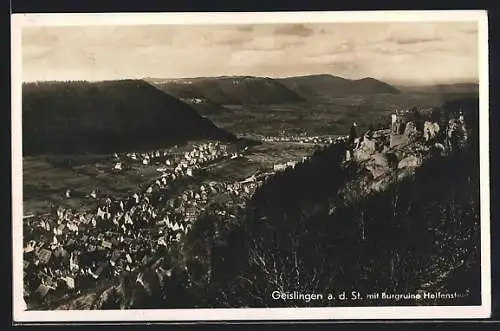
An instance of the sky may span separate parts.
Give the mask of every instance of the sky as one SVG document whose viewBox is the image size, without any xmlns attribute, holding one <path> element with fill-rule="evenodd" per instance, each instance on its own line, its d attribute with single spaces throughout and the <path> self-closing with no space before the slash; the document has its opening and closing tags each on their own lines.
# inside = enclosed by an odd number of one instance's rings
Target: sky
<svg viewBox="0 0 500 331">
<path fill-rule="evenodd" d="M 87 80 L 91 81 L 149 77 L 160 78 L 175 78 L 240 75 L 271 77 L 283 77 L 316 74 L 330 74 L 351 79 L 371 77 L 393 84 L 420 85 L 439 83 L 478 82 L 478 39 L 477 22 L 406 22 L 390 23 L 346 22 L 338 23 L 228 25 L 224 24 L 202 25 L 68 26 L 38 27 L 25 27 L 22 31 L 22 70 L 23 81 L 67 80 Z"/>
</svg>

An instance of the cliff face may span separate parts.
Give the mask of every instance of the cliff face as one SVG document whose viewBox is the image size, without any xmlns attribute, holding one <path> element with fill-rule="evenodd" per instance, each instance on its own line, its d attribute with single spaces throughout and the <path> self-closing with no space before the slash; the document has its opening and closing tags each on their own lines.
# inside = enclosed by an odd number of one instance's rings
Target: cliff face
<svg viewBox="0 0 500 331">
<path fill-rule="evenodd" d="M 355 141 L 355 146 L 352 152 L 347 151 L 346 160 L 346 166 L 355 166 L 357 174 L 353 180 L 349 181 L 347 185 L 341 189 L 341 195 L 345 196 L 347 200 L 354 200 L 367 195 L 375 191 L 383 191 L 391 183 L 399 181 L 414 175 L 416 170 L 428 161 L 437 156 L 446 156 L 463 147 L 467 143 L 469 134 L 464 120 L 458 117 L 449 119 L 448 123 L 440 126 L 437 122 L 425 121 L 422 132 L 417 130 L 414 121 L 405 122 L 405 131 L 400 135 L 397 128 L 384 131 L 370 139 L 366 134 Z"/>
</svg>

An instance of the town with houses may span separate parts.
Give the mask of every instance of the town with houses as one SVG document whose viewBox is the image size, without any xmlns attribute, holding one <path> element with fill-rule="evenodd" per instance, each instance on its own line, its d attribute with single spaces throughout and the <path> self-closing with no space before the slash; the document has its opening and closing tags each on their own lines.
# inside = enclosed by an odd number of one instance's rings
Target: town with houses
<svg viewBox="0 0 500 331">
<path fill-rule="evenodd" d="M 173 148 L 148 152 L 114 153 L 111 167 L 114 172 L 123 171 L 132 165 L 153 165 L 157 167 L 158 177 L 146 185 L 142 191 L 131 192 L 127 198 L 118 199 L 101 194 L 97 189 L 89 193 L 87 198 L 95 201 L 95 208 L 88 210 L 73 210 L 55 206 L 47 215 L 25 215 L 23 233 L 24 249 L 24 297 L 26 301 L 41 304 L 48 300 L 54 301 L 114 279 L 124 272 L 134 271 L 156 259 L 174 242 L 180 241 L 190 230 L 199 215 L 215 200 L 222 201 L 214 212 L 224 217 L 234 218 L 252 196 L 256 189 L 275 173 L 294 167 L 308 158 L 275 164 L 265 173 L 255 174 L 243 180 L 230 182 L 209 180 L 203 180 L 186 185 L 185 179 L 196 178 L 199 172 L 222 160 L 237 159 L 249 151 L 248 146 L 237 150 L 219 141 L 210 141 L 193 146 L 191 150 L 180 153 Z M 346 161 L 363 157 L 358 151 L 365 150 L 371 146 L 373 150 L 388 148 L 416 139 L 431 141 L 443 130 L 451 147 L 457 132 L 461 133 L 459 141 L 466 139 L 466 130 L 463 116 L 451 120 L 447 128 L 440 128 L 437 123 L 425 121 L 423 128 L 417 128 L 415 123 L 408 119 L 410 111 L 393 113 L 389 129 L 369 131 L 358 137 L 355 132 L 355 123 L 349 135 L 333 137 L 264 137 L 265 142 L 288 142 L 317 144 L 319 149 L 328 144 L 346 143 Z M 73 192 L 68 190 L 64 193 L 68 199 Z M 377 143 L 382 137 L 384 142 L 381 146 Z M 443 149 L 448 147 L 436 142 L 436 146 L 441 145 Z"/>
</svg>

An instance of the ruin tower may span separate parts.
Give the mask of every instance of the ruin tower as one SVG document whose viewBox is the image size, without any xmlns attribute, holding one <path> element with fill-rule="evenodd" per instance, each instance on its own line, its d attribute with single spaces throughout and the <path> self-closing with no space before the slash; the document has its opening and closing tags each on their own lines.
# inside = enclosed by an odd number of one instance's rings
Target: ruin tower
<svg viewBox="0 0 500 331">
<path fill-rule="evenodd" d="M 398 131 L 396 131 L 397 115 L 397 109 L 395 112 L 391 114 L 391 133 L 394 133 Z"/>
<path fill-rule="evenodd" d="M 390 146 L 393 147 L 399 145 L 408 143 L 407 137 L 404 135 L 408 120 L 408 116 L 407 111 L 402 110 L 398 108 L 391 116 L 391 125 L 390 142 Z"/>
<path fill-rule="evenodd" d="M 392 114 L 391 115 L 391 133 L 399 135 L 404 133 L 404 131 L 406 123 L 406 116 L 405 118 L 404 113 L 402 110 L 396 109 L 396 111 Z"/>
</svg>

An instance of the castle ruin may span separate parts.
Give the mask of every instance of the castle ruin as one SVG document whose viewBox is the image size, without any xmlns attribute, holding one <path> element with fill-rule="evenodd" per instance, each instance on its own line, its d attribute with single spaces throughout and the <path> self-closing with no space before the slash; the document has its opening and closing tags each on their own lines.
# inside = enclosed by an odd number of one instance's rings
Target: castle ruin
<svg viewBox="0 0 500 331">
<path fill-rule="evenodd" d="M 448 151 L 452 151 L 463 147 L 467 139 L 467 128 L 463 114 L 460 112 L 453 117 L 449 119 L 447 123 L 439 123 L 422 114 L 415 108 L 411 110 L 397 110 L 391 114 L 391 124 L 389 130 L 380 130 L 374 135 L 368 132 L 355 139 L 350 150 L 347 151 L 346 160 L 354 159 L 360 161 L 369 159 L 373 154 L 380 153 L 385 153 L 391 150 L 403 148 L 406 146 L 411 146 L 415 143 L 423 144 L 429 146 L 433 146 L 438 148 L 443 147 Z"/>
</svg>

